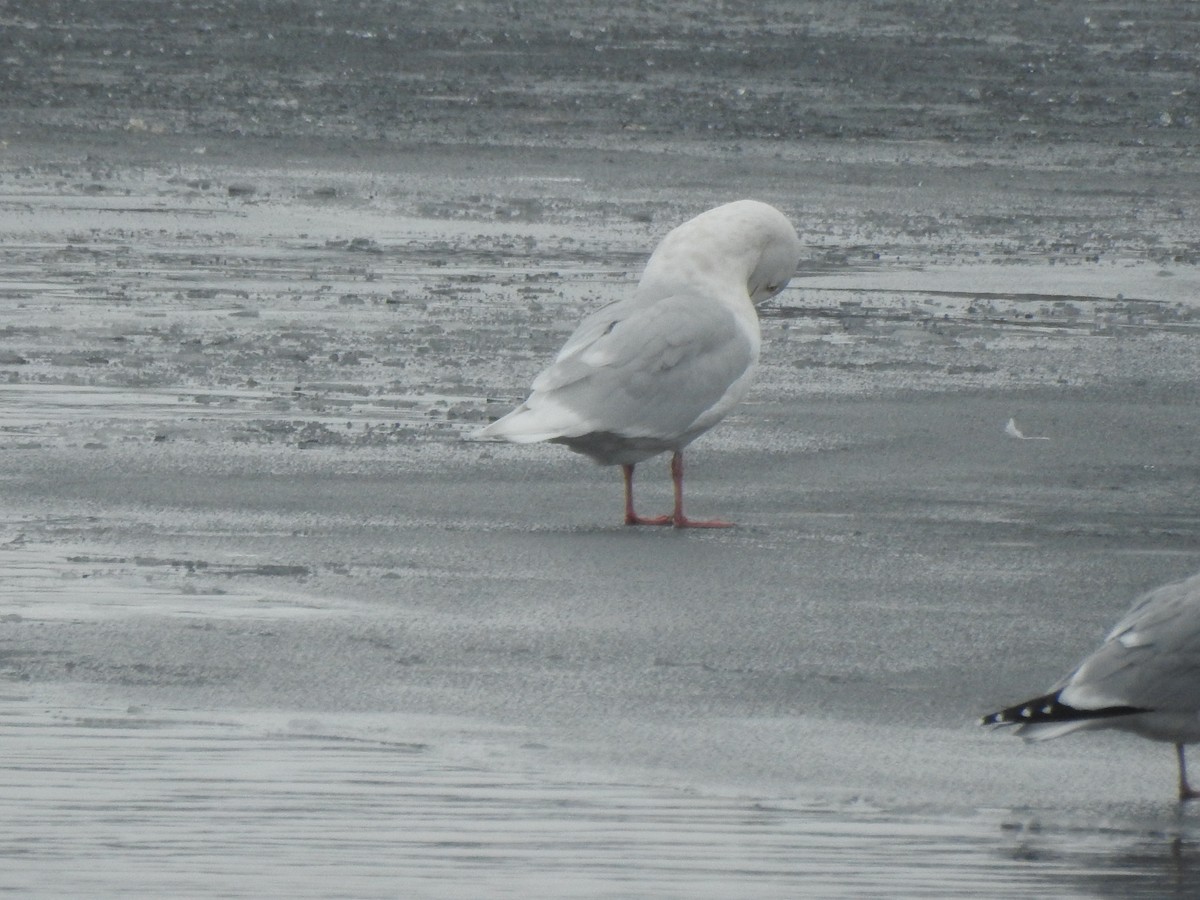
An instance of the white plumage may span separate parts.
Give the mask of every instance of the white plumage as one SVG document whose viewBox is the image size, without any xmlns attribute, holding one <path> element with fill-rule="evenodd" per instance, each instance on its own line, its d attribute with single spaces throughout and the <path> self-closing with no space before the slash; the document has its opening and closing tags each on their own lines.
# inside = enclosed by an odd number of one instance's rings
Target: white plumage
<svg viewBox="0 0 1200 900">
<path fill-rule="evenodd" d="M 1188 579 L 1157 588 L 1141 596 L 1108 635 L 1103 645 L 1044 695 L 983 717 L 982 724 L 1019 726 L 1015 733 L 1032 740 L 1047 740 L 1078 730 L 1107 728 L 1128 731 L 1150 739 L 1175 743 L 1179 772 L 1179 794 L 1181 801 L 1200 797 L 1188 784 L 1183 746 L 1200 741 L 1200 573 Z"/>
<path fill-rule="evenodd" d="M 626 492 L 626 523 L 720 527 L 730 523 L 687 519 L 682 510 L 682 449 L 722 419 L 747 392 L 759 356 L 760 334 L 755 306 L 781 291 L 794 273 L 800 257 L 800 242 L 792 225 L 777 209 L 759 201 L 741 200 L 709 210 L 672 230 L 655 249 L 633 294 L 587 316 L 568 339 L 551 365 L 534 380 L 529 398 L 515 410 L 475 434 L 478 438 L 500 438 L 519 443 L 558 442 L 604 465 L 622 465 Z M 632 507 L 633 466 L 649 457 L 670 451 L 675 489 L 675 509 L 671 516 L 639 518 Z"/>
</svg>

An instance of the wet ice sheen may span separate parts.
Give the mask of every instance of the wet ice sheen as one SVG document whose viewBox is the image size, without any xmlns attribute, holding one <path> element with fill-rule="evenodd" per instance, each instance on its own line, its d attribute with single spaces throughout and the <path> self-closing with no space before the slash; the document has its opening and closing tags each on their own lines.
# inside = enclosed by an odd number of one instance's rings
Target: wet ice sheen
<svg viewBox="0 0 1200 900">
<path fill-rule="evenodd" d="M 1115 879 L 1123 896 L 1135 896 L 1164 874 L 1192 884 L 1196 836 L 1186 827 L 1167 835 L 1133 830 L 1036 831 L 989 812 L 972 816 L 891 813 L 867 807 L 833 808 L 790 800 L 719 796 L 540 770 L 537 747 L 469 722 L 425 717 L 292 717 L 223 711 L 209 716 L 167 710 L 64 708 L 50 715 L 33 697 L 8 696 L 0 720 L 5 745 L 1 765 L 0 890 L 31 896 L 241 896 L 248 884 L 269 885 L 276 896 L 317 897 L 412 897 L 652 897 L 1027 896 L 1052 884 L 1055 896 L 1088 895 L 1106 877 Z"/>
</svg>

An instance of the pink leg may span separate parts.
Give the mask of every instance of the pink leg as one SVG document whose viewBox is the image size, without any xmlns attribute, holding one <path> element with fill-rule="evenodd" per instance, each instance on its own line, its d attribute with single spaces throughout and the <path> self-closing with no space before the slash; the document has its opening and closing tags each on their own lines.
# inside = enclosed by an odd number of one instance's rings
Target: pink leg
<svg viewBox="0 0 1200 900">
<path fill-rule="evenodd" d="M 624 525 L 647 525 L 660 526 L 672 524 L 673 519 L 669 516 L 649 517 L 640 517 L 635 513 L 633 499 L 633 482 L 634 464 L 623 464 L 622 469 L 624 482 L 625 500 L 625 510 Z"/>
<path fill-rule="evenodd" d="M 722 520 L 695 520 L 687 518 L 683 512 L 683 475 L 684 471 L 682 451 L 676 451 L 671 458 L 671 473 L 674 486 L 674 512 L 671 519 L 676 528 L 724 528 L 733 527 L 734 523 Z"/>
<path fill-rule="evenodd" d="M 1183 743 L 1175 744 L 1177 754 L 1179 777 L 1179 799 L 1182 801 L 1200 799 L 1200 793 L 1190 787 L 1186 773 L 1185 750 Z"/>
</svg>

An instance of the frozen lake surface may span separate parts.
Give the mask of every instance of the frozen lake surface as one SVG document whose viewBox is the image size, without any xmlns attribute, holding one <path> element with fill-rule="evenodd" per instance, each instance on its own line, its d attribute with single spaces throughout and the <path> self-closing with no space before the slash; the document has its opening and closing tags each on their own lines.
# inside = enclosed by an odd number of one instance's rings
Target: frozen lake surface
<svg viewBox="0 0 1200 900">
<path fill-rule="evenodd" d="M 831 805 L 790 798 L 758 798 L 595 778 L 594 774 L 543 768 L 538 745 L 515 745 L 513 731 L 441 718 L 330 715 L 296 718 L 223 710 L 219 720 L 170 711 L 79 709 L 5 697 L 5 757 L 0 782 L 8 807 L 0 833 L 0 851 L 6 860 L 0 888 L 24 896 L 245 896 L 251 888 L 294 897 L 456 897 L 554 897 L 901 896 L 1185 896 L 1196 888 L 1195 825 L 1183 814 L 1050 827 L 997 809 L 964 812 L 886 810 L 864 802 Z"/>
<path fill-rule="evenodd" d="M 7 75 L 0 163 L 0 891 L 22 896 L 557 897 L 1190 897 L 1200 892 L 1200 810 L 1175 803 L 1171 748 L 1117 735 L 1078 736 L 1034 747 L 975 726 L 977 716 L 1048 686 L 1097 641 L 1138 592 L 1200 569 L 1200 288 L 1194 79 L 1198 26 L 1190 4 L 931 7 L 920 21 L 887 5 L 813 2 L 676 17 L 665 7 L 601 16 L 593 4 L 429 6 L 401 28 L 388 5 L 299 2 L 284 22 L 268 6 L 191 4 L 164 19 L 136 3 L 91 2 L 50 21 L 41 2 L 18 0 L 0 40 Z M 626 294 L 658 238 L 697 211 L 744 195 L 775 203 L 795 221 L 807 251 L 793 284 L 763 312 L 764 360 L 750 398 L 689 452 L 690 510 L 740 523 L 721 533 L 621 528 L 620 478 L 558 448 L 466 443 L 461 435 L 513 406 L 585 310 Z M 646 513 L 670 503 L 665 460 L 637 470 Z"/>
</svg>

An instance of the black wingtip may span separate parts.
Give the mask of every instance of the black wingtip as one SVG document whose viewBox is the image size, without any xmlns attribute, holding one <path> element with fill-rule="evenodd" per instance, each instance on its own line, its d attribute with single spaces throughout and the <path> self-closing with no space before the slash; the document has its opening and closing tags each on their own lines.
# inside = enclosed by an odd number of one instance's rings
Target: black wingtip
<svg viewBox="0 0 1200 900">
<path fill-rule="evenodd" d="M 1035 698 L 981 717 L 978 723 L 982 726 L 1002 726 L 1075 721 L 1087 719 L 1105 718 L 1147 712 L 1145 709 L 1128 706 L 1116 706 L 1097 709 L 1079 709 L 1062 702 L 1060 698 L 1060 691 Z"/>
<path fill-rule="evenodd" d="M 1067 711 L 1076 712 L 1058 701 L 1057 693 L 1032 699 L 983 716 L 979 721 L 980 726 L 1001 726 L 1054 720 L 1058 717 L 1063 717 Z"/>
</svg>

